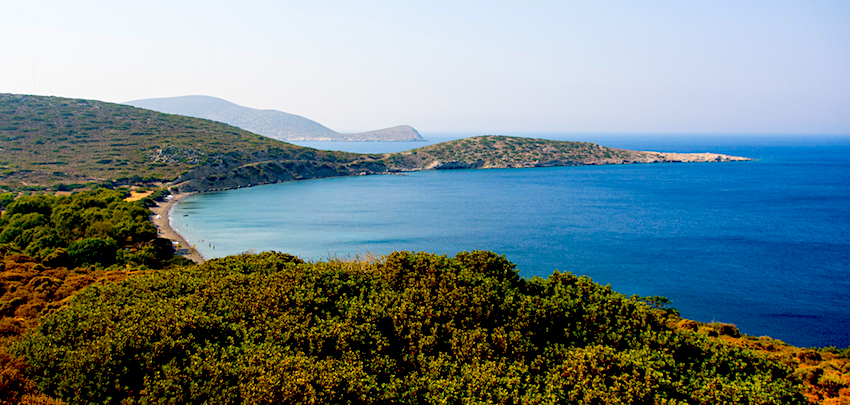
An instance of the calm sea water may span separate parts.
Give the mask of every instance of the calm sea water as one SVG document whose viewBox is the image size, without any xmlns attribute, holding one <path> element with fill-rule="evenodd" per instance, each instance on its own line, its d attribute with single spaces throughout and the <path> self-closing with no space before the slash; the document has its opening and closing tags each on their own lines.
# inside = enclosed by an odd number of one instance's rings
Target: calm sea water
<svg viewBox="0 0 850 405">
<path fill-rule="evenodd" d="M 372 176 L 301 181 L 191 196 L 174 209 L 171 223 L 208 258 L 254 250 L 277 250 L 314 260 L 367 253 L 385 254 L 397 250 L 424 251 L 452 255 L 462 250 L 485 249 L 506 255 L 525 277 L 546 277 L 556 269 L 587 276 L 624 294 L 668 296 L 686 318 L 734 323 L 746 334 L 767 335 L 801 346 L 850 346 L 850 138 L 711 137 L 687 138 L 656 136 L 590 136 L 585 139 L 610 146 L 646 150 L 693 152 L 708 151 L 752 157 L 758 161 L 720 164 L 665 164 L 527 169 L 438 171 L 412 173 L 406 176 Z M 397 144 L 367 143 L 359 144 L 330 144 L 327 148 L 369 152 L 409 149 Z"/>
</svg>

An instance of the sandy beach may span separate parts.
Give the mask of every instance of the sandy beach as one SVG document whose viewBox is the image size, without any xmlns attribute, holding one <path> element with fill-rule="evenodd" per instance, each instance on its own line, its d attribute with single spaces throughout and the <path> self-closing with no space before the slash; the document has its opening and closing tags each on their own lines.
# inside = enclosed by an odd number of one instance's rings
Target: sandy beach
<svg viewBox="0 0 850 405">
<path fill-rule="evenodd" d="M 204 258 L 178 233 L 170 226 L 169 215 L 171 210 L 174 205 L 184 198 L 193 193 L 177 193 L 172 195 L 175 197 L 164 202 L 158 202 L 156 206 L 149 208 L 152 211 L 151 220 L 158 230 L 158 236 L 168 239 L 179 244 L 179 247 L 176 246 L 176 254 L 180 255 L 189 259 L 196 263 L 200 263 L 204 262 Z"/>
</svg>

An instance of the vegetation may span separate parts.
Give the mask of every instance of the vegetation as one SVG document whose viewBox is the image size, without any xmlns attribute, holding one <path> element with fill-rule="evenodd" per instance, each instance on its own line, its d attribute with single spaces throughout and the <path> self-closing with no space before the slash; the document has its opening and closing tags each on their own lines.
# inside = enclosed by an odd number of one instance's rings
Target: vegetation
<svg viewBox="0 0 850 405">
<path fill-rule="evenodd" d="M 490 252 L 461 253 L 452 258 L 422 253 L 395 252 L 381 261 L 307 263 L 286 254 L 268 253 L 216 259 L 195 267 L 142 274 L 119 283 L 88 287 L 61 311 L 51 314 L 12 348 L 30 367 L 28 371 L 38 388 L 70 403 L 351 403 L 443 403 L 447 402 L 530 403 L 686 403 L 690 404 L 805 403 L 788 368 L 744 349 L 728 346 L 697 333 L 670 329 L 661 313 L 585 278 L 556 272 L 547 279 L 521 280 L 512 263 Z"/>
<path fill-rule="evenodd" d="M 101 189 L 67 196 L 22 196 L 8 205 L 0 221 L 0 246 L 9 251 L 22 253 L 36 260 L 64 267 L 97 265 L 108 267 L 114 264 L 140 265 L 158 268 L 161 261 L 171 259 L 170 241 L 157 238 L 157 230 L 148 219 L 151 212 L 139 203 L 127 203 L 123 200 L 130 193 L 125 190 L 113 190 Z"/>
<path fill-rule="evenodd" d="M 573 142 L 488 135 L 450 141 L 389 155 L 391 167 L 402 169 L 429 168 L 497 168 L 555 166 L 613 163 L 621 163 L 626 160 L 639 158 L 639 152 L 610 148 L 587 142 Z"/>
<path fill-rule="evenodd" d="M 764 336 L 758 337 L 743 334 L 733 325 L 721 323 L 706 324 L 674 317 L 671 321 L 677 328 L 695 331 L 718 340 L 725 344 L 754 351 L 763 356 L 793 369 L 793 377 L 803 382 L 804 394 L 812 403 L 841 405 L 850 403 L 850 348 L 838 349 L 834 347 L 822 348 L 802 348 L 791 346 L 781 341 Z"/>
<path fill-rule="evenodd" d="M 24 363 L 7 352 L 7 346 L 25 331 L 38 323 L 39 319 L 65 305 L 76 292 L 90 285 L 116 282 L 136 273 L 185 264 L 187 260 L 174 256 L 170 241 L 156 237 L 157 231 L 148 220 L 149 211 L 140 203 L 129 203 L 124 201 L 129 191 L 100 189 L 67 196 L 23 196 L 5 205 L 5 211 L 0 218 L 0 403 L 51 403 L 23 373 Z"/>
<path fill-rule="evenodd" d="M 174 258 L 170 240 L 157 238 L 157 230 L 148 219 L 150 211 L 139 204 L 123 202 L 127 191 L 102 189 L 68 196 L 23 196 L 8 205 L 0 220 L 0 256 L 3 260 L 0 295 L 0 336 L 12 335 L 30 325 L 46 310 L 55 309 L 75 291 L 103 277 L 112 280 L 123 279 L 129 269 L 136 271 L 162 268 L 182 260 Z"/>
<path fill-rule="evenodd" d="M 131 192 L 116 185 L 169 180 L 182 189 L 199 191 L 294 179 L 435 168 L 492 167 L 606 163 L 611 159 L 629 160 L 638 155 L 592 144 L 499 137 L 478 137 L 382 156 L 317 151 L 270 140 L 221 124 L 99 102 L 48 97 L 0 95 L 0 186 L 16 192 L 0 193 L 0 340 L 0 404 L 125 403 L 418 403 L 422 402 L 722 404 L 743 403 L 841 403 L 850 397 L 850 363 L 848 349 L 799 349 L 772 339 L 744 336 L 733 325 L 699 323 L 681 319 L 665 297 L 625 297 L 584 277 L 555 273 L 547 279 L 521 279 L 512 263 L 492 252 L 464 252 L 452 258 L 423 253 L 396 252 L 382 259 L 307 263 L 283 253 L 233 256 L 196 265 L 173 255 L 170 241 L 157 238 L 147 209 L 165 196 L 163 188 L 142 189 L 133 203 L 125 201 Z M 66 193 L 87 186 L 91 191 Z"/>
</svg>

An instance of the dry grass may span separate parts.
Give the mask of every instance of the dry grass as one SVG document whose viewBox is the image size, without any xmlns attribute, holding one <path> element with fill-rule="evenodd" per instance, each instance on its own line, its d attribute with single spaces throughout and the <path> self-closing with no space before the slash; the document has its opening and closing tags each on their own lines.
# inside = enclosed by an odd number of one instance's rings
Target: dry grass
<svg viewBox="0 0 850 405">
<path fill-rule="evenodd" d="M 714 322 L 709 324 L 673 317 L 671 322 L 676 328 L 698 332 L 719 340 L 729 345 L 751 350 L 795 370 L 794 375 L 802 381 L 805 388 L 804 395 L 813 403 L 827 405 L 850 405 L 850 350 L 836 350 L 829 348 L 802 348 L 789 345 L 782 341 L 765 336 L 757 337 L 741 334 L 734 325 Z"/>
<path fill-rule="evenodd" d="M 137 201 L 147 197 L 153 194 L 154 190 L 150 190 L 150 191 L 143 192 L 131 191 L 131 195 L 124 200 L 128 202 Z"/>
</svg>

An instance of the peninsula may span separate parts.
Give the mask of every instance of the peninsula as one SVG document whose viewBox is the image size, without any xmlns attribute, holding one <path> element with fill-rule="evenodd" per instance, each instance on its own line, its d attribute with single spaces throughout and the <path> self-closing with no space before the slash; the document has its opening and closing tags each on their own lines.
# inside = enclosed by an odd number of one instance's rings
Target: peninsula
<svg viewBox="0 0 850 405">
<path fill-rule="evenodd" d="M 707 153 L 691 154 L 646 152 L 611 148 L 585 142 L 571 142 L 500 136 L 481 136 L 431 145 L 404 152 L 385 154 L 362 154 L 320 150 L 298 146 L 256 134 L 225 124 L 208 120 L 161 113 L 129 106 L 98 101 L 24 95 L 0 94 L 0 186 L 9 190 L 22 188 L 34 189 L 71 190 L 89 184 L 112 186 L 161 183 L 184 192 L 201 192 L 304 179 L 428 170 L 542 167 L 589 165 L 679 162 L 721 162 L 749 160 L 745 158 Z"/>
</svg>

